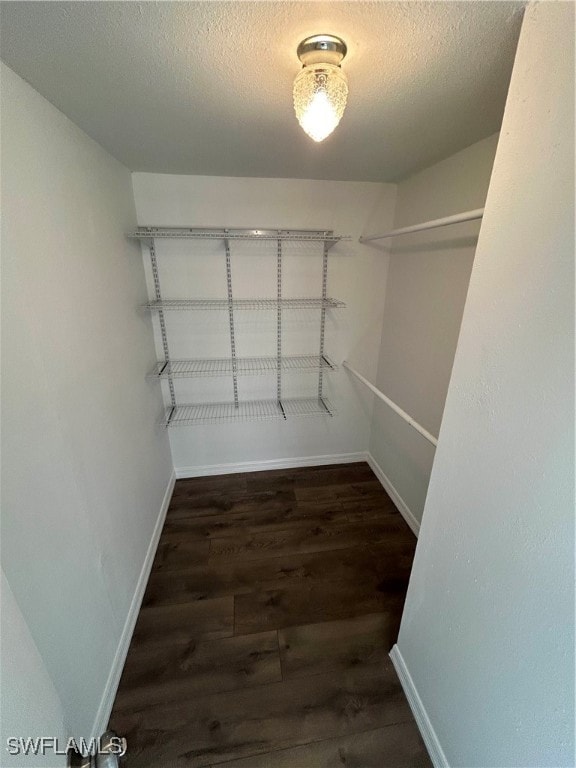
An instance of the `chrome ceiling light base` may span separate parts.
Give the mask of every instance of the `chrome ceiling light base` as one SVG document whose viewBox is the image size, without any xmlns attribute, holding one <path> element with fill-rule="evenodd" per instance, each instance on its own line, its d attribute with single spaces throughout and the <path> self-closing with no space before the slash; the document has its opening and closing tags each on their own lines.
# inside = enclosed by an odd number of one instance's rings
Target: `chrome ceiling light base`
<svg viewBox="0 0 576 768">
<path fill-rule="evenodd" d="M 332 35 L 324 34 L 319 34 L 307 38 L 300 43 L 297 49 L 297 56 L 304 66 L 320 63 L 328 63 L 339 67 L 341 63 L 347 52 L 347 47 L 344 41 L 340 38 Z"/>
<path fill-rule="evenodd" d="M 343 115 L 348 95 L 347 79 L 340 65 L 347 52 L 347 47 L 342 39 L 332 35 L 322 34 L 309 37 L 302 41 L 298 47 L 297 54 L 303 66 L 295 80 L 293 89 L 294 107 L 298 121 L 305 132 L 316 142 L 320 142 L 333 132 Z"/>
</svg>

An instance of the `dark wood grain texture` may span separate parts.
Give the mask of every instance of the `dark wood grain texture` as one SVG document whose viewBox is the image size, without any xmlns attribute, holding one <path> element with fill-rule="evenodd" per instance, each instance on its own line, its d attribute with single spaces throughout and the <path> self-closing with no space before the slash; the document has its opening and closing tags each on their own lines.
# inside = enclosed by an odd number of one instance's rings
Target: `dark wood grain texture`
<svg viewBox="0 0 576 768">
<path fill-rule="evenodd" d="M 370 580 L 376 583 L 385 582 L 387 578 L 402 578 L 406 584 L 409 577 L 412 555 L 405 544 L 385 543 L 378 545 L 368 545 L 362 549 L 361 558 L 357 548 L 315 552 L 298 555 L 287 555 L 251 560 L 231 561 L 221 558 L 204 566 L 183 567 L 176 571 L 153 571 L 149 581 L 143 605 L 161 605 L 185 602 L 223 596 L 250 593 L 255 591 L 288 587 L 302 588 L 313 583 L 324 582 L 328 584 L 344 582 L 353 583 Z"/>
<path fill-rule="evenodd" d="M 181 766 L 247 768 L 393 768 L 427 768 L 431 765 L 387 653 L 397 636 L 416 540 L 366 463 L 181 480 L 177 481 L 115 702 L 109 726 L 128 739 L 127 768 L 174 768 Z"/>
<path fill-rule="evenodd" d="M 239 512 L 238 505 L 233 512 L 205 515 L 202 510 L 196 510 L 194 514 L 186 513 L 181 505 L 165 520 L 164 533 L 183 534 L 190 538 L 202 539 L 211 538 L 233 538 L 247 534 L 266 533 L 284 530 L 287 526 L 291 528 L 318 526 L 326 524 L 346 524 L 350 522 L 349 512 L 338 502 L 317 503 L 269 502 L 261 505 L 257 502 L 252 501 Z"/>
<path fill-rule="evenodd" d="M 238 561 L 289 554 L 298 554 L 366 546 L 368 542 L 375 544 L 393 540 L 401 548 L 410 538 L 411 534 L 407 532 L 404 521 L 398 516 L 387 515 L 380 521 L 367 523 L 327 524 L 290 528 L 244 536 L 210 540 L 210 561 L 215 562 L 218 558 L 231 559 Z"/>
<path fill-rule="evenodd" d="M 386 664 L 389 646 L 394 639 L 396 623 L 394 614 L 379 613 L 360 616 L 356 618 L 298 626 L 291 626 L 278 632 L 283 679 L 304 678 L 323 672 L 341 673 L 361 667 Z"/>
<path fill-rule="evenodd" d="M 115 703 L 117 709 L 149 707 L 154 704 L 176 702 L 196 696 L 281 681 L 282 677 L 279 655 L 277 632 L 268 632 L 254 635 L 231 637 L 212 641 L 180 640 L 132 648 L 123 672 L 122 681 Z"/>
<path fill-rule="evenodd" d="M 405 596 L 406 584 L 401 582 L 383 585 L 368 582 L 348 583 L 331 583 L 323 581 L 308 585 L 304 588 L 286 588 L 254 592 L 235 596 L 235 633 L 242 634 L 359 616 L 375 612 L 388 612 L 390 623 L 397 627 Z"/>
<path fill-rule="evenodd" d="M 430 763 L 425 747 L 415 724 L 410 721 L 343 737 L 325 740 L 287 749 L 227 762 L 220 765 L 224 768 L 427 768 Z"/>
<path fill-rule="evenodd" d="M 186 642 L 191 639 L 213 639 L 232 636 L 234 628 L 234 606 L 232 597 L 222 597 L 206 600 L 201 600 L 174 605 L 151 606 L 141 608 L 132 641 L 134 648 L 150 643 L 168 643 L 176 641 Z"/>
<path fill-rule="evenodd" d="M 314 675 L 304 684 L 298 679 L 236 691 L 189 699 L 184 702 L 149 707 L 143 703 L 142 708 L 117 711 L 115 722 L 132 746 L 132 766 L 160 765 L 166 754 L 172 755 L 171 766 L 204 766 L 248 755 L 254 755 L 319 740 L 372 729 L 383 725 L 411 721 L 411 714 L 389 660 L 380 667 L 353 671 L 340 676 L 329 674 Z"/>
</svg>

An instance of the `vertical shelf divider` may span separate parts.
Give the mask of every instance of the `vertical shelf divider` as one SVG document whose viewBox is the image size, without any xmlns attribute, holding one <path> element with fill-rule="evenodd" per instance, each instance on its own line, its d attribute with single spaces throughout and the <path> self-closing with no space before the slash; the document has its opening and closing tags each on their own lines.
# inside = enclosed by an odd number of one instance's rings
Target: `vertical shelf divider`
<svg viewBox="0 0 576 768">
<path fill-rule="evenodd" d="M 237 366 L 234 321 L 233 296 L 232 281 L 231 258 L 229 238 L 225 237 L 224 241 L 226 257 L 227 289 L 230 339 L 231 348 L 232 370 L 233 383 L 234 405 L 236 409 L 239 407 Z M 229 230 L 225 230 L 226 235 Z"/>
<path fill-rule="evenodd" d="M 330 412 L 323 400 L 323 368 L 324 356 L 325 334 L 326 312 L 325 301 L 327 297 L 327 280 L 329 243 L 325 240 L 323 245 L 322 268 L 322 303 L 320 321 L 320 338 L 319 361 L 318 394 L 318 400 L 326 409 L 329 414 Z M 327 232 L 325 234 L 327 238 L 330 233 Z"/>
<path fill-rule="evenodd" d="M 282 308 L 281 304 L 282 294 L 282 246 L 281 233 L 279 230 L 277 244 L 277 340 L 277 396 L 278 404 L 284 419 L 287 419 L 282 402 Z"/>
<path fill-rule="evenodd" d="M 175 410 L 176 405 L 176 401 L 174 385 L 171 368 L 170 357 L 164 313 L 161 308 L 158 313 L 162 342 L 165 365 L 168 369 L 168 382 L 171 406 L 167 421 L 169 423 Z M 156 301 L 161 301 L 162 299 L 158 267 L 155 246 L 155 240 L 152 238 L 149 245 L 149 249 Z"/>
</svg>

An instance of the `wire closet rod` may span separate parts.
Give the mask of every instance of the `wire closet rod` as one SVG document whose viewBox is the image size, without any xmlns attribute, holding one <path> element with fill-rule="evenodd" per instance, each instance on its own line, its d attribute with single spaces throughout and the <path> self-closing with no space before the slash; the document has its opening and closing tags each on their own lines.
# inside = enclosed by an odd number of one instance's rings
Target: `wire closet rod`
<svg viewBox="0 0 576 768">
<path fill-rule="evenodd" d="M 375 394 L 379 398 L 389 406 L 389 407 L 433 445 L 437 446 L 438 440 L 430 433 L 410 416 L 402 409 L 379 390 L 357 371 L 345 361 L 341 364 L 348 370 Z"/>
<path fill-rule="evenodd" d="M 441 227 L 474 220 L 481 219 L 484 213 L 484 208 L 460 213 L 430 221 L 393 230 L 383 234 L 364 237 L 359 237 L 359 242 L 364 243 L 397 236 Z"/>
</svg>

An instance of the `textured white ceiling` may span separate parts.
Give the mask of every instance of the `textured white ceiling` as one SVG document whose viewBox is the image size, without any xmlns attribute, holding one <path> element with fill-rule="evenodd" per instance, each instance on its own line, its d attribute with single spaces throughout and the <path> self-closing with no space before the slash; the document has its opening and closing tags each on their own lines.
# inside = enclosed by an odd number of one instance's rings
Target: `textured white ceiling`
<svg viewBox="0 0 576 768">
<path fill-rule="evenodd" d="M 524 6 L 517 2 L 236 2 L 0 2 L 1 58 L 104 147 L 132 170 L 169 173 L 385 181 L 397 180 L 499 130 Z M 349 51 L 344 63 L 350 86 L 349 104 L 340 126 L 324 143 L 316 144 L 305 135 L 295 120 L 292 104 L 292 82 L 300 66 L 295 51 L 300 39 L 320 31 L 338 35 L 346 40 Z"/>
</svg>

